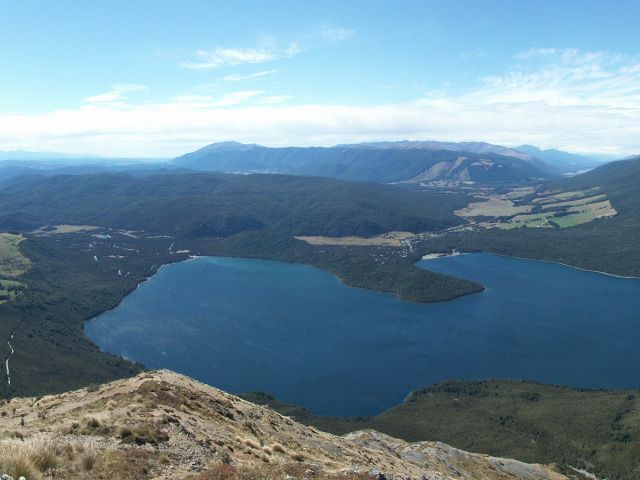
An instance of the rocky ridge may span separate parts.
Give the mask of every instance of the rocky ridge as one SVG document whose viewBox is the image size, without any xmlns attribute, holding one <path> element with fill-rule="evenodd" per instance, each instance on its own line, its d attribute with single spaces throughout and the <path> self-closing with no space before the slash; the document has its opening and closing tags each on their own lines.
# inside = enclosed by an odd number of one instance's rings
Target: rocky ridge
<svg viewBox="0 0 640 480">
<path fill-rule="evenodd" d="M 404 478 L 432 480 L 562 480 L 568 478 L 551 466 L 531 465 L 516 461 L 465 452 L 437 442 L 408 443 L 374 431 L 359 431 L 340 437 L 305 426 L 275 412 L 173 372 L 164 370 L 143 373 L 135 377 L 91 388 L 37 398 L 18 398 L 7 401 L 0 407 L 0 473 L 32 480 L 63 478 L 195 479 L 324 478 Z"/>
</svg>

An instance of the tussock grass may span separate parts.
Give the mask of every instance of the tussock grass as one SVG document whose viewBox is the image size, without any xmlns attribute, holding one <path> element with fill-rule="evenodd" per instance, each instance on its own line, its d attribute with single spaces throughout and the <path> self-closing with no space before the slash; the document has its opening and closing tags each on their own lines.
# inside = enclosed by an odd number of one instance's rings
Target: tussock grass
<svg viewBox="0 0 640 480">
<path fill-rule="evenodd" d="M 91 471 L 94 467 L 96 463 L 97 459 L 97 450 L 92 443 L 85 446 L 84 450 L 80 456 L 80 461 L 83 469 L 87 471 Z"/>
<path fill-rule="evenodd" d="M 66 452 L 66 444 L 55 438 L 44 436 L 36 436 L 25 440 L 15 439 L 8 439 L 0 442 L 0 469 L 4 473 L 8 474 L 15 478 L 24 477 L 30 480 L 39 480 L 43 478 L 42 473 L 56 469 L 60 464 Z"/>
<path fill-rule="evenodd" d="M 272 451 L 275 452 L 283 454 L 286 454 L 287 452 L 286 450 L 281 444 L 277 443 L 272 446 Z"/>
<path fill-rule="evenodd" d="M 244 444 L 252 449 L 258 449 L 260 448 L 260 444 L 255 441 L 250 439 L 246 439 L 244 442 Z"/>
</svg>

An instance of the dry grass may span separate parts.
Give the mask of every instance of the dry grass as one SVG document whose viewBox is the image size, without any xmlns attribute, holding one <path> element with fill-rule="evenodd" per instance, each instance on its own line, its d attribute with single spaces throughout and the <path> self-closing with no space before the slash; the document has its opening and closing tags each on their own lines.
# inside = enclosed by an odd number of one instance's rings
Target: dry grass
<svg viewBox="0 0 640 480">
<path fill-rule="evenodd" d="M 15 439 L 8 439 L 0 442 L 0 470 L 15 478 L 24 477 L 30 480 L 38 480 L 43 478 L 43 473 L 57 469 L 67 455 L 68 449 L 66 444 L 54 438 L 43 436 L 37 436 L 25 440 Z"/>
<path fill-rule="evenodd" d="M 115 382 L 109 393 L 87 395 L 86 390 L 65 394 L 57 404 L 50 400 L 18 399 L 3 405 L 5 417 L 0 416 L 0 428 L 4 441 L 0 441 L 0 474 L 7 473 L 16 479 L 22 475 L 29 480 L 59 479 L 72 480 L 105 479 L 149 480 L 153 478 L 245 480 L 289 479 L 350 480 L 370 478 L 350 471 L 357 467 L 360 471 L 383 470 L 414 478 L 425 468 L 408 463 L 392 453 L 370 451 L 341 437 L 333 437 L 299 425 L 287 418 L 171 373 L 143 373 L 139 378 Z M 23 427 L 17 426 L 22 412 L 30 412 Z M 486 480 L 504 477 L 487 475 L 471 477 Z M 486 467 L 487 460 L 477 459 L 472 461 Z M 429 472 L 439 475 L 442 470 L 429 467 Z M 195 414 L 181 412 L 182 405 Z M 439 478 L 459 478 L 442 474 Z M 41 409 L 46 415 L 38 416 Z M 450 457 L 457 467 L 456 458 Z"/>
<path fill-rule="evenodd" d="M 517 206 L 510 200 L 502 198 L 498 196 L 493 196 L 481 202 L 475 202 L 471 203 L 465 208 L 455 211 L 455 215 L 462 217 L 474 217 L 478 216 L 499 217 L 508 217 L 518 214 L 530 212 L 532 207 L 527 205 L 523 206 Z"/>
<path fill-rule="evenodd" d="M 47 228 L 42 228 L 38 230 L 34 231 L 34 233 L 39 234 L 50 235 L 57 234 L 74 233 L 92 231 L 99 229 L 100 227 L 95 226 L 79 225 L 75 225 L 61 224 L 63 225 L 58 225 Z"/>
<path fill-rule="evenodd" d="M 273 453 L 274 452 L 280 453 L 282 454 L 286 454 L 287 452 L 286 450 L 281 444 L 277 443 L 272 446 Z"/>
<path fill-rule="evenodd" d="M 260 448 L 260 444 L 255 441 L 250 439 L 246 439 L 244 442 L 244 444 L 250 448 L 254 449 L 258 449 Z"/>
<path fill-rule="evenodd" d="M 359 472 L 350 472 L 330 473 L 319 470 L 311 466 L 296 464 L 280 466 L 267 465 L 250 467 L 246 466 L 236 466 L 220 464 L 215 464 L 205 471 L 194 476 L 187 477 L 185 480 L 270 480 L 274 479 L 305 480 L 312 478 L 316 480 L 372 480 L 376 477 L 367 473 Z"/>
<path fill-rule="evenodd" d="M 395 231 L 372 237 L 359 237 L 355 236 L 339 237 L 311 236 L 296 236 L 295 238 L 312 245 L 327 245 L 350 246 L 378 246 L 401 247 L 404 245 L 404 241 L 415 236 L 415 234 L 410 232 Z"/>
<path fill-rule="evenodd" d="M 154 465 L 167 464 L 171 461 L 166 455 L 162 458 L 154 452 L 139 448 L 133 448 L 123 451 L 117 451 L 98 446 L 94 437 L 86 438 L 79 443 L 77 436 L 72 442 L 63 437 L 39 435 L 24 440 L 10 439 L 0 442 L 0 473 L 5 473 L 16 479 L 24 477 L 28 480 L 43 480 L 53 478 L 74 479 L 101 478 L 146 479 Z"/>
<path fill-rule="evenodd" d="M 168 434 L 157 425 L 149 423 L 140 423 L 132 426 L 125 426 L 121 427 L 118 435 L 122 442 L 139 445 L 139 446 L 148 444 L 157 446 L 161 443 L 166 442 L 169 438 Z"/>
<path fill-rule="evenodd" d="M 29 269 L 31 264 L 30 260 L 20 253 L 19 245 L 24 239 L 21 235 L 17 235 L 5 233 L 0 233 L 0 275 L 12 278 L 21 275 Z"/>
<path fill-rule="evenodd" d="M 88 443 L 90 444 L 85 445 L 80 455 L 80 462 L 84 470 L 91 471 L 94 467 L 96 463 L 98 456 L 96 446 L 92 443 Z"/>
</svg>

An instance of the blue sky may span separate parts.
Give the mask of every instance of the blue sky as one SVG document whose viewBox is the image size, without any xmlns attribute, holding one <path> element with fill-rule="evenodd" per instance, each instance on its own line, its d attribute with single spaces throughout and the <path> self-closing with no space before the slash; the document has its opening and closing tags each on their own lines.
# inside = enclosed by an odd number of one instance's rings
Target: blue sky
<svg viewBox="0 0 640 480">
<path fill-rule="evenodd" d="M 111 155 L 173 156 L 215 141 L 234 140 L 272 145 L 329 145 L 348 142 L 403 139 L 481 140 L 508 145 L 527 143 L 576 151 L 627 154 L 640 152 L 640 45 L 637 32 L 640 2 L 553 1 L 291 1 L 220 2 L 208 1 L 66 1 L 0 0 L 0 30 L 4 47 L 0 49 L 0 150 L 23 149 Z"/>
</svg>

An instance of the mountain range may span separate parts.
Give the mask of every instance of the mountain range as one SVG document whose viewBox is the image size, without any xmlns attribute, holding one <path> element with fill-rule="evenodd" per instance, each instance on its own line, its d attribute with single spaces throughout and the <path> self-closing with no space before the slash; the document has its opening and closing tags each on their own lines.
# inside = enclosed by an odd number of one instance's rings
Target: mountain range
<svg viewBox="0 0 640 480">
<path fill-rule="evenodd" d="M 258 145 L 233 142 L 215 143 L 173 159 L 171 165 L 198 170 L 210 170 L 235 173 L 262 172 L 301 175 L 322 176 L 348 180 L 389 183 L 469 182 L 484 183 L 523 181 L 554 178 L 580 170 L 587 170 L 598 164 L 599 160 L 558 151 L 544 151 L 525 146 L 515 149 L 482 142 L 464 142 L 460 143 L 427 141 L 399 141 L 339 145 L 332 147 L 293 147 L 271 148 Z"/>
<path fill-rule="evenodd" d="M 273 173 L 327 177 L 345 180 L 408 184 L 454 182 L 493 183 L 516 182 L 555 178 L 587 171 L 615 158 L 604 155 L 580 155 L 552 149 L 542 150 L 529 144 L 511 148 L 484 142 L 458 142 L 418 141 L 376 142 L 337 145 L 333 147 L 293 147 L 273 148 L 230 141 L 212 144 L 170 160 L 155 158 L 111 158 L 88 155 L 72 155 L 42 152 L 0 152 L 0 182 L 24 174 L 37 173 L 42 175 L 81 174 L 109 171 L 125 171 L 141 174 L 154 169 L 185 169 L 231 173 Z"/>
</svg>

